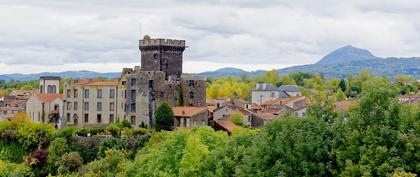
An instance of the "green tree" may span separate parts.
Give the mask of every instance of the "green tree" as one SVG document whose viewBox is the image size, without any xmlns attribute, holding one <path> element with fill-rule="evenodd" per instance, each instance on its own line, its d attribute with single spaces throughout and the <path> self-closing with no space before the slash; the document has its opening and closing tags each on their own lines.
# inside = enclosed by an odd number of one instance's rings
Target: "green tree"
<svg viewBox="0 0 420 177">
<path fill-rule="evenodd" d="M 155 113 L 155 127 L 157 131 L 161 131 L 163 130 L 170 131 L 174 129 L 174 114 L 172 110 L 172 109 L 168 103 L 165 102 L 160 105 Z"/>
<path fill-rule="evenodd" d="M 235 113 L 230 116 L 230 120 L 235 124 L 241 126 L 243 126 L 243 115 L 240 113 Z"/>
<path fill-rule="evenodd" d="M 341 79 L 339 85 L 339 89 L 340 87 L 341 91 L 345 92 L 347 88 L 347 85 L 345 80 L 343 79 Z"/>
</svg>

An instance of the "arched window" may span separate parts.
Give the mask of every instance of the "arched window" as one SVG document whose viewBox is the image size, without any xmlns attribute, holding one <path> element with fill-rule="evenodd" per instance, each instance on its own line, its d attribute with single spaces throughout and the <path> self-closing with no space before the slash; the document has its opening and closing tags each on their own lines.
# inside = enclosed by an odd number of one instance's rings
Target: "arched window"
<svg viewBox="0 0 420 177">
<path fill-rule="evenodd" d="M 52 93 L 52 86 L 50 85 L 48 85 L 47 89 L 47 93 Z"/>
<path fill-rule="evenodd" d="M 54 84 L 52 87 L 52 93 L 56 93 L 56 86 Z"/>
</svg>

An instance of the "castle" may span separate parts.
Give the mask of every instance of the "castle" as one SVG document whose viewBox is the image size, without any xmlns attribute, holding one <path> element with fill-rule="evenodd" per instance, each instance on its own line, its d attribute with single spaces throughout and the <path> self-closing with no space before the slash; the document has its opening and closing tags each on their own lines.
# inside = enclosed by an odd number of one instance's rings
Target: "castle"
<svg viewBox="0 0 420 177">
<path fill-rule="evenodd" d="M 69 81 L 65 82 L 64 87 L 65 106 L 64 113 L 67 124 L 81 126 L 88 126 L 94 124 L 105 124 L 112 123 L 119 119 L 129 120 L 135 126 L 144 125 L 151 128 L 154 127 L 154 114 L 160 104 L 167 101 L 171 106 L 206 107 L 206 78 L 197 76 L 182 76 L 183 52 L 186 47 L 184 40 L 159 39 L 144 39 L 139 41 L 139 48 L 141 52 L 141 67 L 137 66 L 133 68 L 124 68 L 119 80 L 111 81 L 84 80 L 78 81 Z"/>
</svg>

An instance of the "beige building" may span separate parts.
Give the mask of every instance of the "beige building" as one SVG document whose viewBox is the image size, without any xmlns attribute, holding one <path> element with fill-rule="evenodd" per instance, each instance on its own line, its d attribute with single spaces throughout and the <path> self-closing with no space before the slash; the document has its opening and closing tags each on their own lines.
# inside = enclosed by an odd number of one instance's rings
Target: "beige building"
<svg viewBox="0 0 420 177">
<path fill-rule="evenodd" d="M 45 93 L 54 94 L 58 94 L 60 89 L 60 77 L 54 76 L 44 76 L 40 77 L 39 89 L 39 93 Z"/>
<path fill-rule="evenodd" d="M 173 107 L 172 109 L 174 113 L 175 118 L 174 123 L 175 127 L 184 127 L 191 128 L 199 126 L 204 126 L 208 125 L 208 118 L 209 116 L 207 107 Z"/>
<path fill-rule="evenodd" d="M 61 94 L 52 94 L 38 93 L 34 93 L 30 98 L 26 104 L 26 112 L 27 114 L 30 118 L 32 122 L 43 123 L 49 123 L 50 121 L 49 117 L 55 114 L 62 118 L 63 99 L 63 95 Z M 62 127 L 63 125 L 62 119 L 57 122 L 54 123 L 56 123 L 58 127 Z"/>
<path fill-rule="evenodd" d="M 116 122 L 116 120 L 125 118 L 125 90 L 122 81 L 108 81 L 86 80 L 81 80 L 79 81 L 67 81 L 64 85 L 64 115 L 68 125 L 84 126 L 97 125 L 105 125 Z"/>
</svg>

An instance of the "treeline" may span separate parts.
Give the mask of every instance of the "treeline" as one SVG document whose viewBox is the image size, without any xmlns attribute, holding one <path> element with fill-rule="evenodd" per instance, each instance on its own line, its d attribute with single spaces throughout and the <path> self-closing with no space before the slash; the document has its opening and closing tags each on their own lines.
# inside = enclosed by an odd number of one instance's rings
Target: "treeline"
<svg viewBox="0 0 420 177">
<path fill-rule="evenodd" d="M 0 176 L 43 176 L 49 174 L 63 176 L 207 176 L 392 176 L 414 176 L 419 173 L 420 149 L 420 140 L 417 134 L 420 129 L 420 105 L 400 105 L 396 99 L 399 93 L 386 78 L 372 78 L 362 84 L 360 98 L 355 106 L 346 112 L 336 112 L 333 105 L 328 101 L 318 100 L 314 101 L 304 118 L 288 116 L 278 118 L 261 129 L 238 128 L 230 137 L 223 131 L 215 131 L 209 127 L 202 127 L 194 129 L 156 132 L 152 130 L 132 132 L 120 122 L 116 128 L 94 129 L 81 129 L 72 127 L 56 130 L 46 124 L 38 124 L 22 121 L 0 122 L 0 159 Z"/>
<path fill-rule="evenodd" d="M 325 80 L 323 74 L 316 75 L 308 73 L 298 72 L 294 72 L 290 73 L 286 76 L 279 76 L 276 70 L 272 70 L 265 73 L 264 75 L 255 77 L 249 77 L 244 73 L 240 78 L 232 77 L 220 78 L 216 79 L 212 78 L 208 78 L 207 85 L 207 97 L 212 98 L 223 97 L 240 98 L 245 100 L 249 100 L 251 96 L 251 92 L 256 83 L 269 83 L 277 87 L 284 85 L 296 85 L 300 87 L 304 95 L 310 98 L 321 95 L 321 97 L 333 97 L 338 100 L 343 100 L 349 97 L 355 97 L 357 98 L 361 96 L 362 88 L 363 83 L 368 82 L 373 79 L 379 79 L 365 71 L 356 76 L 349 75 L 347 79 L 337 79 Z M 401 94 L 415 94 L 420 87 L 420 83 L 410 76 L 398 76 L 395 78 L 380 78 L 386 80 L 393 79 L 392 89 L 393 89 Z"/>
</svg>

